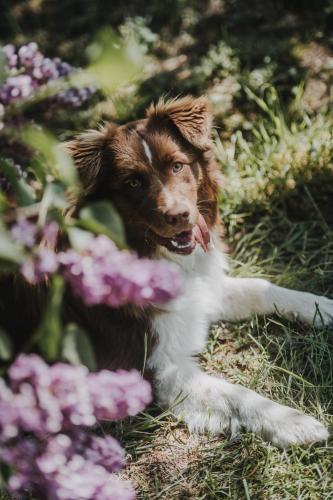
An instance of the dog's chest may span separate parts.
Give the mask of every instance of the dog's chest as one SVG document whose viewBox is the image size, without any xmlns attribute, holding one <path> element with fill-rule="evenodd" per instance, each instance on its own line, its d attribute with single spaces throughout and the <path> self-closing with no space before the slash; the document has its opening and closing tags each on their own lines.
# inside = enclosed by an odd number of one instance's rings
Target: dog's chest
<svg viewBox="0 0 333 500">
<path fill-rule="evenodd" d="M 184 291 L 178 298 L 168 305 L 168 311 L 155 318 L 153 326 L 154 333 L 157 337 L 157 350 L 163 351 L 164 356 L 168 352 L 174 357 L 176 352 L 192 355 L 201 351 L 205 345 L 209 325 L 216 317 L 216 312 L 220 310 L 221 288 L 221 280 L 228 267 L 225 255 L 218 249 L 212 248 L 205 254 L 199 246 L 192 255 L 184 257 L 171 256 L 181 267 L 184 274 Z"/>
</svg>

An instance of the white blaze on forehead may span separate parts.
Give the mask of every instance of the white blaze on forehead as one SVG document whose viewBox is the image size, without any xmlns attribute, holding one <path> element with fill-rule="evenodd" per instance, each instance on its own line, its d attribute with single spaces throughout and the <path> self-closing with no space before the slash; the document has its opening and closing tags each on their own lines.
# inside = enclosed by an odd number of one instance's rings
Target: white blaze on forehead
<svg viewBox="0 0 333 500">
<path fill-rule="evenodd" d="M 150 148 L 147 142 L 143 139 L 142 138 L 142 142 L 145 154 L 151 166 L 152 162 L 152 153 Z"/>
</svg>

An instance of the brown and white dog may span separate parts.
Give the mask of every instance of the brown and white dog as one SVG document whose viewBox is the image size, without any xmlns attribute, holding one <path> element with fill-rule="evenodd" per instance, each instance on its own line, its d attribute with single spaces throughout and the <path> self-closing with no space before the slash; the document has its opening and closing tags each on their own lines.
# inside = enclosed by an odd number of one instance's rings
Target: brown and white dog
<svg viewBox="0 0 333 500">
<path fill-rule="evenodd" d="M 219 432 L 228 431 L 234 434 L 241 428 L 255 432 L 278 446 L 288 446 L 295 443 L 304 444 L 328 439 L 328 432 L 320 422 L 293 409 L 274 402 L 246 388 L 229 383 L 221 376 L 208 375 L 201 370 L 196 357 L 205 347 L 210 323 L 221 319 L 232 321 L 248 318 L 253 314 L 271 314 L 276 311 L 288 318 L 296 317 L 307 323 L 330 323 L 333 315 L 333 301 L 321 296 L 285 289 L 261 279 L 228 277 L 228 261 L 223 249 L 217 199 L 221 177 L 213 156 L 211 140 L 211 117 L 205 98 L 186 97 L 169 101 L 162 100 L 148 109 L 146 118 L 122 126 L 108 125 L 99 130 L 85 132 L 69 143 L 68 147 L 79 170 L 86 194 L 85 200 L 110 199 L 123 218 L 129 243 L 140 255 L 166 258 L 177 262 L 184 272 L 185 288 L 183 294 L 164 309 L 129 307 L 114 309 L 99 306 L 87 308 L 73 297 L 67 296 L 65 316 L 81 324 L 91 334 L 100 366 L 111 368 L 142 368 L 145 352 L 148 344 L 148 367 L 153 373 L 157 397 L 161 403 L 171 407 L 175 416 L 183 419 L 191 430 Z"/>
<path fill-rule="evenodd" d="M 133 350 L 142 353 L 143 336 L 148 335 L 150 348 L 148 366 L 153 372 L 157 396 L 160 402 L 172 408 L 173 413 L 184 420 L 191 430 L 219 432 L 228 430 L 235 434 L 241 427 L 259 434 L 278 446 L 326 440 L 328 432 L 320 422 L 295 410 L 271 401 L 249 389 L 229 383 L 220 376 L 214 376 L 204 373 L 199 366 L 195 356 L 205 348 L 210 323 L 219 319 L 234 321 L 247 318 L 254 314 L 270 314 L 277 310 L 286 317 L 299 319 L 310 324 L 331 322 L 333 314 L 333 301 L 324 297 L 282 288 L 262 279 L 244 279 L 227 276 L 228 262 L 223 250 L 217 199 L 220 180 L 218 169 L 213 157 L 211 139 L 211 116 L 205 98 L 184 98 L 167 101 L 162 100 L 148 109 L 146 118 L 123 126 L 107 126 L 98 131 L 88 131 L 69 144 L 69 149 L 78 167 L 89 199 L 106 198 L 112 200 L 124 220 L 129 244 L 142 255 L 167 258 L 178 263 L 185 275 L 185 291 L 163 311 L 124 309 L 117 313 L 123 317 L 120 325 L 109 316 L 107 336 L 117 335 L 126 339 L 125 350 L 129 359 L 134 359 Z M 111 366 L 121 364 L 125 349 L 115 364 L 116 351 L 102 349 Z M 173 404 L 179 395 L 182 402 Z"/>
</svg>

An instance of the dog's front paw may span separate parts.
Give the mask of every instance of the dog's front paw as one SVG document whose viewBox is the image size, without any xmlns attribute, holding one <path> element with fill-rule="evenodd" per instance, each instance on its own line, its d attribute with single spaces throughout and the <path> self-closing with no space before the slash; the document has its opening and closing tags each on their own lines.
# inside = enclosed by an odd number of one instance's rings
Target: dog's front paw
<svg viewBox="0 0 333 500">
<path fill-rule="evenodd" d="M 314 418 L 303 414 L 297 411 L 287 407 L 281 407 L 279 404 L 280 408 L 276 416 L 272 415 L 272 418 L 266 420 L 260 433 L 264 439 L 279 447 L 284 448 L 290 447 L 292 445 L 307 445 L 315 442 L 319 442 L 327 440 L 329 436 L 328 431 L 324 425 Z"/>
<path fill-rule="evenodd" d="M 302 321 L 311 325 L 320 326 L 330 325 L 333 321 L 333 300 L 323 296 L 319 296 L 312 294 L 305 293 L 302 301 L 300 301 L 294 311 L 294 315 Z"/>
<path fill-rule="evenodd" d="M 327 325 L 333 323 L 333 300 L 322 296 L 320 296 L 315 298 L 320 300 L 316 301 L 316 310 L 314 316 L 314 324 L 317 326 Z"/>
</svg>

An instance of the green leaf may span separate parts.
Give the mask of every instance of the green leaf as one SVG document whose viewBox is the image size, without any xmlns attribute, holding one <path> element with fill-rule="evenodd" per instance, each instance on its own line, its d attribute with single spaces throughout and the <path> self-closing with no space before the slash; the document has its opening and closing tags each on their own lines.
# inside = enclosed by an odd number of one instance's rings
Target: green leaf
<svg viewBox="0 0 333 500">
<path fill-rule="evenodd" d="M 40 203 L 40 207 L 38 217 L 38 223 L 41 227 L 45 224 L 46 218 L 50 209 L 52 208 L 56 208 L 60 210 L 65 210 L 68 206 L 68 201 L 66 197 L 65 192 L 62 185 L 58 182 L 52 182 L 47 185 L 44 190 L 42 199 Z"/>
<path fill-rule="evenodd" d="M 126 245 L 125 230 L 121 219 L 118 213 L 111 203 L 106 201 L 99 201 L 91 204 L 83 208 L 79 213 L 80 219 L 78 222 L 80 226 L 93 232 L 99 234 L 105 234 L 111 238 L 118 246 L 122 248 Z"/>
<path fill-rule="evenodd" d="M 23 263 L 24 255 L 12 240 L 10 235 L 6 228 L 0 223 L 0 259 L 20 264 L 22 261 Z"/>
<path fill-rule="evenodd" d="M 85 331 L 81 329 L 78 325 L 71 323 L 66 326 L 65 334 L 62 341 L 61 350 L 61 357 L 63 360 L 73 364 L 82 364 L 88 367 L 88 369 L 92 371 L 96 369 L 96 364 L 95 355 L 89 338 Z"/>
<path fill-rule="evenodd" d="M 0 358 L 2 361 L 6 361 L 10 360 L 13 354 L 13 346 L 11 340 L 6 332 L 0 328 Z"/>
<path fill-rule="evenodd" d="M 71 227 L 67 229 L 67 234 L 69 238 L 71 247 L 74 248 L 77 252 L 81 252 L 85 250 L 91 241 L 93 237 L 92 233 L 88 231 L 75 227 Z"/>
<path fill-rule="evenodd" d="M 39 128 L 33 127 L 24 128 L 23 137 L 24 142 L 34 149 L 40 152 L 45 162 L 44 168 L 56 178 L 60 179 L 67 186 L 78 187 L 79 183 L 76 169 L 70 156 L 66 152 L 63 146 L 59 144 L 49 132 Z M 40 167 L 41 163 L 37 166 Z"/>
<path fill-rule="evenodd" d="M 0 170 L 11 184 L 15 193 L 18 203 L 22 206 L 32 205 L 35 201 L 34 190 L 22 179 L 17 179 L 15 170 L 13 164 L 0 156 Z"/>
<path fill-rule="evenodd" d="M 48 361 L 54 361 L 58 359 L 60 350 L 60 343 L 63 333 L 63 329 L 61 319 L 61 308 L 65 285 L 62 277 L 58 275 L 54 275 L 52 279 L 50 290 L 49 301 L 45 309 L 42 321 L 38 329 L 35 333 L 32 339 L 32 343 L 37 343 L 42 353 Z"/>
<path fill-rule="evenodd" d="M 125 41 L 109 29 L 102 29 L 92 44 L 87 49 L 87 55 L 91 62 L 84 71 L 75 71 L 70 77 L 71 84 L 78 87 L 86 85 L 96 85 L 101 88 L 107 93 L 113 93 L 118 87 L 126 85 L 136 80 L 142 79 L 142 70 L 144 63 L 143 52 L 137 40 L 133 37 Z"/>
</svg>

